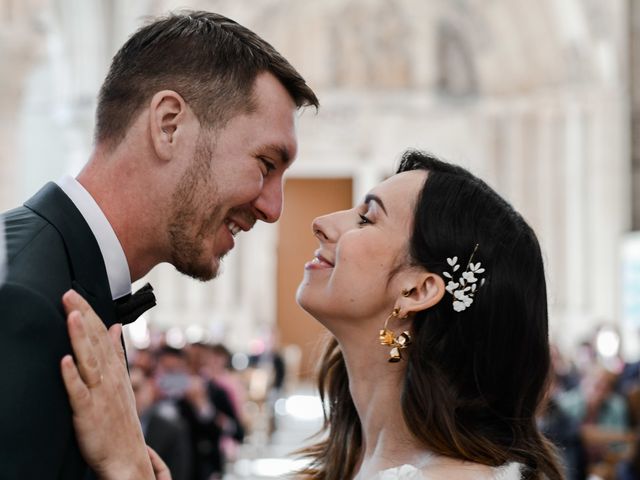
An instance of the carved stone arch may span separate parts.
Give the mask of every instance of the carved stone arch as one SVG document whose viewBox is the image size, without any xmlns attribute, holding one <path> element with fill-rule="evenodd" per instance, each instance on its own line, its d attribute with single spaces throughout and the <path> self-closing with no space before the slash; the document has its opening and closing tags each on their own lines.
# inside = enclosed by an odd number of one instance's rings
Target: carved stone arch
<svg viewBox="0 0 640 480">
<path fill-rule="evenodd" d="M 333 82 L 336 86 L 375 88 L 408 88 L 412 82 L 411 53 L 408 47 L 411 41 L 411 24 L 408 18 L 408 13 L 398 0 L 378 1 L 374 5 L 370 2 L 352 2 L 338 8 L 334 14 L 337 18 L 331 25 L 331 40 L 335 56 Z"/>
<path fill-rule="evenodd" d="M 474 61 L 474 55 L 471 43 L 467 35 L 450 21 L 443 19 L 438 23 L 436 33 L 436 52 L 437 70 L 436 89 L 438 94 L 449 98 L 466 99 L 477 96 L 480 91 L 477 68 Z"/>
<path fill-rule="evenodd" d="M 405 88 L 411 86 L 412 74 L 412 61 L 409 46 L 412 40 L 412 25 L 409 19 L 409 12 L 399 0 L 389 0 L 380 4 L 378 8 L 373 10 L 372 26 L 374 35 L 372 35 L 375 46 L 373 60 L 370 65 L 372 69 L 371 73 L 375 80 L 375 87 L 398 88 Z"/>
</svg>

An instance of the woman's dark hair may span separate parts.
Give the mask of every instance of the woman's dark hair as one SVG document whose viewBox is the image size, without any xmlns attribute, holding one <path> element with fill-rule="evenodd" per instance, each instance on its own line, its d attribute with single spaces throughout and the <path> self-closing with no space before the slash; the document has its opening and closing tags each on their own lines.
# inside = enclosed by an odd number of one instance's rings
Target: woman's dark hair
<svg viewBox="0 0 640 480">
<path fill-rule="evenodd" d="M 521 216 L 490 187 L 463 168 L 443 162 L 432 156 L 418 151 L 406 151 L 396 172 L 427 170 L 428 176 L 416 202 L 413 230 L 409 245 L 411 263 L 440 275 L 451 270 L 446 259 L 457 256 L 463 269 L 478 244 L 473 261 L 483 263 L 485 284 L 476 292 L 472 306 L 458 313 L 452 308 L 453 298 L 448 292 L 435 307 L 415 313 L 412 329 L 413 344 L 409 348 L 401 401 L 402 415 L 413 436 L 429 450 L 437 454 L 490 466 L 499 466 L 511 461 L 523 464 L 525 479 L 563 479 L 553 445 L 537 429 L 535 416 L 544 397 L 550 366 L 546 288 L 542 256 L 535 234 Z M 302 451 L 313 460 L 303 473 L 308 479 L 341 480 L 352 477 L 362 448 L 361 426 L 349 390 L 345 363 L 336 341 L 332 339 L 321 362 L 319 381 L 320 393 L 326 406 L 324 430 L 329 432 L 328 438 Z"/>
<path fill-rule="evenodd" d="M 156 92 L 166 89 L 177 91 L 192 108 L 201 123 L 208 127 L 220 127 L 240 111 L 250 111 L 255 107 L 252 92 L 255 79 L 260 72 L 270 72 L 280 81 L 298 107 L 310 105 L 318 107 L 319 103 L 315 94 L 289 62 L 268 43 L 249 29 L 222 15 L 203 11 L 185 11 L 156 19 L 133 34 L 115 55 L 99 94 L 96 118 L 96 141 L 116 146 L 125 135 L 134 117 Z"/>
</svg>

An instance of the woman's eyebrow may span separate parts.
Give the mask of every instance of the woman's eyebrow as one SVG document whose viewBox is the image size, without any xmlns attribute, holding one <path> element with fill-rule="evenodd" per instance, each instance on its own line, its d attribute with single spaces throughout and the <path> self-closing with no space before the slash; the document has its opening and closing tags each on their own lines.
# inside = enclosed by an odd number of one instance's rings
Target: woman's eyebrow
<svg viewBox="0 0 640 480">
<path fill-rule="evenodd" d="M 382 201 L 377 195 L 373 194 L 367 194 L 365 198 L 365 204 L 369 204 L 371 201 L 375 201 L 382 209 L 387 216 L 388 214 L 385 207 L 383 202 Z"/>
</svg>

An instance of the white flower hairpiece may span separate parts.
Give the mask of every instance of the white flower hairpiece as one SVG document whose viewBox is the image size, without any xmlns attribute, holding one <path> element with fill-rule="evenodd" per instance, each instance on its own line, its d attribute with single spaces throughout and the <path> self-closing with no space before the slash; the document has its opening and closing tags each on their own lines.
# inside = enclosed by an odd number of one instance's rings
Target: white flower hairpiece
<svg viewBox="0 0 640 480">
<path fill-rule="evenodd" d="M 459 277 L 455 281 L 453 274 L 459 270 L 458 257 L 447 258 L 448 265 L 452 267 L 452 272 L 443 272 L 443 275 L 449 280 L 445 288 L 454 297 L 453 304 L 453 309 L 457 312 L 463 311 L 473 303 L 474 296 L 478 288 L 484 284 L 485 279 L 477 276 L 485 272 L 480 262 L 472 263 L 473 257 L 478 248 L 478 244 L 476 244 L 467 264 L 466 268 Z"/>
</svg>

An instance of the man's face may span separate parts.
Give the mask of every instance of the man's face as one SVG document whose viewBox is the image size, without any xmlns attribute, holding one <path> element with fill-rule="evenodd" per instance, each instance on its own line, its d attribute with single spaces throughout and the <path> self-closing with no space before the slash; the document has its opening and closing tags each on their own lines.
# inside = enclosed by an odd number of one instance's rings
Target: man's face
<svg viewBox="0 0 640 480">
<path fill-rule="evenodd" d="M 241 231 L 249 231 L 258 219 L 272 224 L 281 216 L 283 175 L 295 157 L 297 149 L 295 127 L 295 104 L 286 90 L 272 74 L 262 73 L 256 79 L 254 86 L 255 109 L 249 113 L 239 113 L 219 130 L 201 129 L 191 164 L 178 181 L 173 196 L 169 224 L 171 263 L 182 273 L 204 281 L 214 278 L 218 271 L 221 258 L 233 248 L 235 236 Z"/>
</svg>

